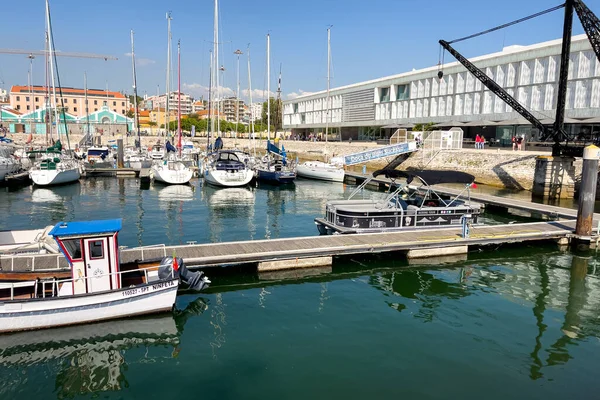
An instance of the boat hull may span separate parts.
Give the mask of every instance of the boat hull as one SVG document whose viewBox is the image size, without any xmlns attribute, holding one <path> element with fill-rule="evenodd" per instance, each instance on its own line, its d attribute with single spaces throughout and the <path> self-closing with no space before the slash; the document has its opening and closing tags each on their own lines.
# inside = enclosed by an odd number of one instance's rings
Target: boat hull
<svg viewBox="0 0 600 400">
<path fill-rule="evenodd" d="M 259 168 L 257 171 L 257 180 L 268 183 L 281 185 L 294 183 L 297 174 L 292 171 L 271 171 L 264 169 Z"/>
<path fill-rule="evenodd" d="M 303 178 L 336 182 L 343 182 L 345 173 L 343 168 L 338 168 L 334 166 L 324 163 L 314 162 L 300 164 L 296 167 L 296 171 L 298 176 Z"/>
<path fill-rule="evenodd" d="M 204 178 L 206 183 L 220 187 L 239 187 L 248 185 L 254 177 L 253 171 L 249 169 L 234 171 L 217 170 L 209 168 L 204 170 Z"/>
<path fill-rule="evenodd" d="M 190 169 L 186 167 L 178 169 L 170 169 L 165 167 L 161 165 L 154 165 L 152 168 L 152 173 L 155 181 L 166 184 L 173 184 L 175 185 L 188 184 L 192 177 L 194 173 Z"/>
<path fill-rule="evenodd" d="M 122 318 L 138 315 L 170 311 L 174 305 L 178 286 L 178 279 L 171 279 L 129 288 L 83 295 L 6 301 L 0 304 L 0 333 L 40 329 L 79 324 Z"/>
<path fill-rule="evenodd" d="M 42 186 L 46 186 L 57 185 L 75 182 L 80 178 L 80 172 L 79 168 L 72 168 L 74 169 L 62 170 L 30 170 L 30 177 L 35 185 Z"/>
</svg>

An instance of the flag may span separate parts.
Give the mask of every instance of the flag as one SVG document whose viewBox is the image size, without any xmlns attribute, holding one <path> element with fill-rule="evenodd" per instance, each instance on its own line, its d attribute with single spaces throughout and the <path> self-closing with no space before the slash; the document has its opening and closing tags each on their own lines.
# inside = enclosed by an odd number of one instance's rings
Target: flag
<svg viewBox="0 0 600 400">
<path fill-rule="evenodd" d="M 195 125 L 192 125 L 191 132 L 191 137 L 195 137 Z"/>
</svg>

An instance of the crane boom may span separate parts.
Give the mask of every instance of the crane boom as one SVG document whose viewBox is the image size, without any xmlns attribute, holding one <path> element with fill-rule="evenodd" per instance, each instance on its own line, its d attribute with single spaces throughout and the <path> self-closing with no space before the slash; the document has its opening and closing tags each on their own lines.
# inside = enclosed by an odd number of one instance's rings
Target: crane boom
<svg viewBox="0 0 600 400">
<path fill-rule="evenodd" d="M 581 1 L 575 1 L 574 8 L 587 35 L 591 45 L 599 61 L 600 61 L 600 21 L 592 11 Z"/>
<path fill-rule="evenodd" d="M 88 58 L 110 60 L 118 60 L 118 58 L 113 56 L 88 53 L 63 52 L 59 51 L 55 51 L 54 55 L 62 57 L 81 58 Z M 44 50 L 38 51 L 31 51 L 19 49 L 0 49 L 0 54 L 23 54 L 33 56 L 37 55 L 44 56 L 50 52 Z"/>
</svg>

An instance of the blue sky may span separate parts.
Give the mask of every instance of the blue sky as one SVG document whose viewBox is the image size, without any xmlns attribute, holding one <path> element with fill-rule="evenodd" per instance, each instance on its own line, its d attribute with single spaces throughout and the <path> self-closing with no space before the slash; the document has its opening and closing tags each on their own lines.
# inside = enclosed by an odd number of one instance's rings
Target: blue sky
<svg viewBox="0 0 600 400">
<path fill-rule="evenodd" d="M 271 33 L 271 90 L 275 91 L 280 63 L 283 71 L 282 90 L 284 99 L 298 94 L 326 89 L 327 63 L 326 28 L 332 24 L 332 87 L 340 86 L 435 65 L 438 61 L 439 39 L 451 40 L 555 6 L 561 0 L 505 0 L 498 2 L 475 0 L 312 0 L 290 1 L 260 0 L 220 0 L 220 59 L 225 68 L 223 87 L 236 89 L 236 59 L 233 53 L 238 48 L 245 52 L 250 43 L 253 93 L 255 97 L 266 88 L 266 33 Z M 171 10 L 174 55 L 177 41 L 181 38 L 182 54 L 182 90 L 198 96 L 204 93 L 209 79 L 209 53 L 213 39 L 213 0 L 104 0 L 100 2 L 76 0 L 50 0 L 56 49 L 67 52 L 90 52 L 117 56 L 119 61 L 59 58 L 59 70 L 63 86 L 83 87 L 83 74 L 87 71 L 89 87 L 132 92 L 129 31 L 135 30 L 138 86 L 140 95 L 165 90 L 167 39 L 165 13 Z M 504 45 L 529 44 L 560 38 L 562 34 L 563 10 L 519 25 L 455 45 L 459 51 L 469 57 L 500 51 Z M 44 46 L 44 0 L 23 0 L 3 3 L 1 47 L 40 51 Z M 7 88 L 15 84 L 27 84 L 28 61 L 25 56 L 0 54 L 0 85 Z M 40 57 L 34 61 L 34 84 L 42 84 L 44 62 Z M 248 88 L 246 53 L 240 59 L 241 90 Z M 588 0 L 586 4 L 600 16 L 600 0 Z M 584 33 L 575 16 L 574 34 Z M 446 53 L 446 63 L 453 57 Z"/>
</svg>

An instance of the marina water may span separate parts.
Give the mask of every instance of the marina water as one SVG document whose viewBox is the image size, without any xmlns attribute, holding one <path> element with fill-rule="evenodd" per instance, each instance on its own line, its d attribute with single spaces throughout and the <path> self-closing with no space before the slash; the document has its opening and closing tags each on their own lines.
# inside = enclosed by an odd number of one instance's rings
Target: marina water
<svg viewBox="0 0 600 400">
<path fill-rule="evenodd" d="M 182 293 L 172 314 L 43 331 L 0 336 L 0 399 L 94 398 L 121 399 L 148 398 L 254 398 L 258 399 L 351 398 L 409 398 L 432 399 L 461 398 L 593 398 L 600 385 L 594 371 L 600 352 L 600 275 L 596 253 L 575 256 L 551 246 L 522 245 L 469 253 L 467 258 L 427 261 L 421 265 L 410 265 L 393 255 L 336 259 L 332 268 L 312 271 L 310 276 L 257 275 L 237 268 L 211 270 L 214 285 L 207 293 Z M 301 180 L 291 188 L 213 189 L 194 179 L 192 187 L 141 187 L 136 179 L 101 178 L 84 180 L 80 184 L 48 189 L 26 188 L 0 192 L 0 226 L 4 229 L 37 228 L 64 220 L 123 218 L 122 245 L 180 244 L 189 241 L 208 242 L 317 235 L 313 218 L 322 214 L 326 200 L 344 197 L 352 187 Z M 486 223 L 518 221 L 518 217 L 485 215 Z"/>
</svg>

